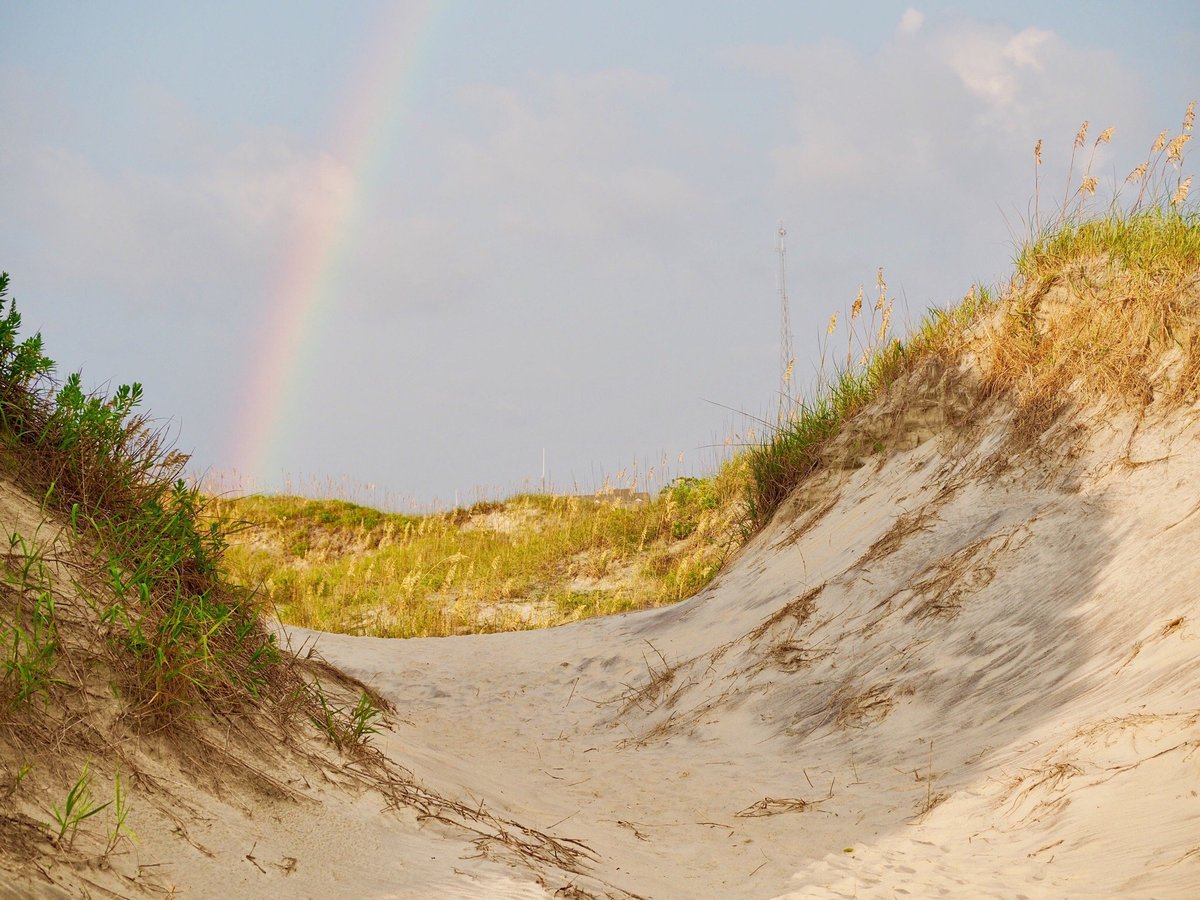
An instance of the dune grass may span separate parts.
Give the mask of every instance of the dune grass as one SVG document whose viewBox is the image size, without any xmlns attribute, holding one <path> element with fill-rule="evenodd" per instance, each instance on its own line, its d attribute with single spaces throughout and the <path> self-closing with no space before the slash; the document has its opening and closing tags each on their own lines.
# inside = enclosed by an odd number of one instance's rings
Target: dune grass
<svg viewBox="0 0 1200 900">
<path fill-rule="evenodd" d="M 141 398 L 141 385 L 121 385 L 110 395 L 85 393 L 78 372 L 58 384 L 51 379 L 54 363 L 43 353 L 41 335 L 19 340 L 20 316 L 12 302 L 0 323 L 0 462 L 9 478 L 40 499 L 47 512 L 65 522 L 66 542 L 95 565 L 72 585 L 92 603 L 106 657 L 119 677 L 114 689 L 132 702 L 140 715 L 157 717 L 196 703 L 259 696 L 280 660 L 273 638 L 262 625 L 248 593 L 224 581 L 218 564 L 225 542 L 218 528 L 199 520 L 200 495 L 180 477 L 187 457 L 170 449 L 136 410 Z M 29 698 L 32 661 L 50 670 L 55 640 L 55 597 L 64 586 L 53 584 L 33 536 L 13 533 L 4 567 L 7 598 L 0 627 L 9 649 L 3 663 L 10 700 Z M 7 292 L 8 276 L 0 276 L 0 301 Z"/>
<path fill-rule="evenodd" d="M 202 495 L 181 477 L 187 457 L 171 449 L 137 410 L 141 385 L 122 385 L 110 394 L 86 394 L 79 373 L 57 382 L 40 335 L 20 337 L 21 316 L 12 302 L 0 307 L 0 491 L 7 547 L 0 547 L 0 750 L 28 748 L 50 747 L 50 770 L 74 749 L 106 759 L 120 753 L 110 741 L 129 731 L 171 735 L 207 746 L 204 723 L 270 719 L 280 741 L 304 740 L 305 722 L 314 723 L 340 750 L 365 741 L 381 704 L 367 692 L 349 691 L 353 681 L 330 670 L 334 687 L 322 689 L 316 673 L 279 648 L 252 593 L 228 579 L 221 564 L 227 541 L 218 521 L 204 512 Z M 209 748 L 214 767 L 234 752 L 226 734 L 226 748 Z M 115 723 L 112 735 L 89 724 L 89 717 L 109 718 Z M 6 297 L 10 278 L 0 273 L 0 304 Z M 69 799 L 60 822 L 74 829 Z M 242 760 L 240 771 L 255 771 Z"/>
<path fill-rule="evenodd" d="M 224 559 L 233 580 L 260 591 L 283 622 L 317 629 L 395 637 L 435 636 L 549 626 L 582 618 L 662 605 L 689 597 L 708 582 L 743 539 L 745 466 L 734 462 L 709 479 L 678 479 L 656 497 L 638 503 L 612 502 L 603 498 L 527 494 L 449 512 L 417 516 L 386 513 L 342 501 L 260 496 L 215 501 L 214 509 L 233 542 Z"/>
<path fill-rule="evenodd" d="M 1188 196 L 1193 178 L 1183 172 L 1185 148 L 1192 136 L 1195 102 L 1188 105 L 1180 132 L 1172 138 L 1167 130 L 1158 135 L 1147 157 L 1114 192 L 1108 207 L 1093 209 L 1099 181 L 1090 173 L 1097 149 L 1111 140 L 1115 129 L 1104 129 L 1087 150 L 1088 122 L 1077 132 L 1061 207 L 1045 222 L 1035 211 L 1030 238 L 1017 250 L 1015 279 L 1003 291 L 974 286 L 963 301 L 947 309 L 932 309 L 908 338 L 901 339 L 890 332 L 892 303 L 880 270 L 879 295 L 869 322 L 862 314 L 862 290 L 849 311 L 844 363 L 840 351 L 820 381 L 812 399 L 785 399 L 777 428 L 748 452 L 750 520 L 759 528 L 798 485 L 823 465 L 824 451 L 863 408 L 881 399 L 905 375 L 932 361 L 944 369 L 958 366 L 965 354 L 979 348 L 980 400 L 1002 394 L 1018 406 L 1014 424 L 1028 440 L 1048 426 L 1067 403 L 1099 400 L 1146 404 L 1162 396 L 1172 402 L 1193 401 L 1200 393 L 1200 296 L 1197 285 L 1200 262 L 1200 217 Z M 831 347 L 839 319 L 836 312 L 829 322 L 827 350 Z M 1073 180 L 1077 156 L 1087 156 L 1077 182 Z M 1042 164 L 1042 140 L 1034 150 L 1036 173 Z M 1036 180 L 1034 209 L 1040 204 Z"/>
</svg>

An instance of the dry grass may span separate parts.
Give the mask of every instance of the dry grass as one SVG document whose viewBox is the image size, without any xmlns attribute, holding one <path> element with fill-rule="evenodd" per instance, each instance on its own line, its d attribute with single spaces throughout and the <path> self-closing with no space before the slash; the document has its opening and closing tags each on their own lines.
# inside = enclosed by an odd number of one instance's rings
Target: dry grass
<svg viewBox="0 0 1200 900">
<path fill-rule="evenodd" d="M 735 817 L 742 818 L 765 817 L 790 812 L 805 812 L 815 808 L 822 800 L 809 801 L 798 798 L 773 798 L 767 797 L 736 813 Z"/>
<path fill-rule="evenodd" d="M 390 514 L 340 501 L 261 496 L 217 501 L 214 508 L 232 539 L 224 562 L 232 580 L 259 591 L 283 622 L 317 629 L 392 637 L 435 636 L 532 628 L 671 603 L 691 596 L 711 580 L 744 539 L 745 466 L 734 461 L 711 479 L 681 479 L 644 504 L 616 504 L 586 497 L 525 495 L 448 512 L 419 516 Z"/>
<path fill-rule="evenodd" d="M 867 321 L 861 288 L 846 317 L 845 352 L 831 349 L 838 339 L 839 315 L 831 317 L 821 362 L 823 373 L 813 399 L 796 401 L 780 415 L 781 426 L 751 453 L 752 493 L 749 505 L 755 523 L 762 525 L 794 489 L 821 468 L 837 464 L 829 450 L 861 426 L 860 413 L 894 391 L 912 392 L 928 372 L 977 371 L 976 406 L 998 396 L 1016 404 L 1011 451 L 1033 446 L 1071 405 L 1105 402 L 1144 406 L 1159 399 L 1179 405 L 1200 396 L 1200 226 L 1184 165 L 1194 121 L 1193 102 L 1177 135 L 1164 130 L 1123 185 L 1114 187 L 1108 207 L 1096 210 L 1101 185 L 1091 169 L 1099 147 L 1112 141 L 1115 129 L 1106 128 L 1088 145 L 1088 122 L 1080 127 L 1071 150 L 1070 167 L 1059 210 L 1045 220 L 1040 212 L 1043 141 L 1034 147 L 1035 176 L 1032 236 L 1017 254 L 1015 277 L 1001 294 L 976 286 L 952 309 L 933 309 L 909 337 L 900 340 L 891 334 L 892 304 L 881 270 L 877 278 L 878 296 Z M 881 454 L 892 449 L 868 428 L 859 446 Z"/>
<path fill-rule="evenodd" d="M 747 640 L 754 642 L 773 632 L 782 625 L 786 627 L 789 637 L 809 620 L 817 608 L 817 598 L 825 588 L 823 583 L 812 588 L 788 602 L 747 635 Z"/>
<path fill-rule="evenodd" d="M 833 724 L 841 728 L 858 728 L 881 721 L 889 714 L 895 704 L 891 692 L 892 684 L 886 684 L 873 687 L 860 694 L 838 697 L 833 700 L 833 707 L 836 711 Z"/>
</svg>

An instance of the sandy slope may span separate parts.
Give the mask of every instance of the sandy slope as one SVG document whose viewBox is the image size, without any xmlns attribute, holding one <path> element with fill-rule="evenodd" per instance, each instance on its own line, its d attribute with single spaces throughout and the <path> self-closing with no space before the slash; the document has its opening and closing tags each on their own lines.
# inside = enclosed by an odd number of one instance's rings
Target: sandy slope
<svg viewBox="0 0 1200 900">
<path fill-rule="evenodd" d="M 570 882 L 591 893 L 656 897 L 1194 896 L 1200 880 L 1200 603 L 1195 588 L 1200 537 L 1200 430 L 1194 410 L 1157 422 L 1096 416 L 1085 422 L 1087 441 L 1055 456 L 1013 456 L 1000 445 L 1005 423 L 966 439 L 946 436 L 844 473 L 783 511 L 710 588 L 677 607 L 529 633 L 401 641 L 294 632 L 336 663 L 378 687 L 395 702 L 403 719 L 380 745 L 432 787 L 590 847 L 594 857 L 586 877 L 547 875 L 546 894 Z M 501 896 L 500 882 L 442 881 L 424 864 L 391 885 L 355 885 L 359 896 Z M 509 888 L 529 878 L 513 870 Z"/>
<path fill-rule="evenodd" d="M 824 465 L 707 590 L 677 606 L 534 632 L 398 641 L 289 630 L 294 647 L 316 646 L 329 660 L 380 689 L 400 710 L 393 730 L 375 736 L 375 745 L 434 794 L 465 804 L 393 808 L 328 747 L 319 766 L 284 748 L 266 763 L 254 741 L 257 774 L 218 783 L 153 734 L 133 734 L 123 746 L 139 841 L 106 858 L 101 826 L 84 829 L 73 847 L 51 846 L 44 825 L 81 759 L 52 772 L 49 752 L 19 791 L 11 776 L 29 748 L 11 747 L 0 768 L 0 896 L 434 897 L 1190 897 L 1200 883 L 1200 602 L 1196 591 L 1200 517 L 1200 408 L 1122 416 L 1103 409 L 1062 421 L 1037 450 L 1014 448 L 1003 402 L 966 417 L 969 394 L 946 389 L 937 401 L 903 390 L 855 420 L 850 441 L 828 448 Z M 36 503 L 0 486 L 0 526 L 52 540 Z M 860 459 L 851 451 L 879 426 L 901 450 Z M 514 855 L 503 834 L 529 837 L 530 853 Z"/>
</svg>

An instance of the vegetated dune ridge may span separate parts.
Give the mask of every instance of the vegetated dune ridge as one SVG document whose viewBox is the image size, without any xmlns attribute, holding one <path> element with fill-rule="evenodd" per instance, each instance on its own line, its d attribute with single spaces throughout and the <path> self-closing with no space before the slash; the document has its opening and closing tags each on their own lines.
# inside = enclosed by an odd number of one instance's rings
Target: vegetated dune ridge
<svg viewBox="0 0 1200 900">
<path fill-rule="evenodd" d="M 1193 272 L 1166 284 L 1172 313 L 1147 346 L 1144 396 L 1136 403 L 1103 398 L 1078 378 L 1032 400 L 988 385 L 999 341 L 1014 324 L 1048 338 L 1106 302 L 1116 308 L 1133 297 L 1116 266 L 1086 259 L 1044 279 L 1028 279 L 969 325 L 957 354 L 920 358 L 818 449 L 817 465 L 725 571 L 696 597 L 674 606 L 532 632 L 397 641 L 282 629 L 300 658 L 298 678 L 321 677 L 333 705 L 351 707 L 360 687 L 310 659 L 312 648 L 389 699 L 396 713 L 368 747 L 334 748 L 268 714 L 219 715 L 169 732 L 132 728 L 92 659 L 79 651 L 93 604 L 70 591 L 73 548 L 57 542 L 69 527 L 14 490 L 0 490 L 0 525 L 37 540 L 57 585 L 55 617 L 79 707 L 47 709 L 48 724 L 22 730 L 16 712 L 0 718 L 0 896 L 710 897 L 1071 896 L 1191 896 L 1200 880 L 1200 620 L 1194 589 L 1200 532 L 1200 404 L 1200 281 Z M 135 842 L 117 832 L 114 851 L 105 853 L 112 809 L 83 822 L 72 840 L 50 841 L 45 827 L 85 760 L 91 738 L 96 803 L 114 799 L 114 762 L 125 775 Z M 55 740 L 56 754 L 21 740 Z"/>
<path fill-rule="evenodd" d="M 1194 589 L 1200 533 L 1200 419 L 1196 405 L 1169 405 L 1167 387 L 1186 363 L 1177 349 L 1161 358 L 1159 393 L 1140 409 L 1083 401 L 1035 431 L 1004 396 L 981 400 L 976 377 L 989 330 L 985 321 L 959 369 L 919 368 L 847 426 L 819 469 L 708 589 L 678 606 L 529 633 L 405 641 L 294 632 L 293 640 L 314 641 L 327 658 L 378 688 L 402 710 L 399 724 L 379 744 L 436 789 L 587 845 L 587 874 L 572 881 L 591 895 L 656 897 L 739 896 L 1193 896 L 1200 879 L 1200 609 Z M 1025 300 L 1044 324 L 1081 299 L 1066 277 Z M 855 458 L 854 446 L 915 445 L 911 450 Z M 409 884 L 394 893 L 419 897 L 428 887 Z M 1185 303 L 1199 302 L 1194 279 Z"/>
</svg>

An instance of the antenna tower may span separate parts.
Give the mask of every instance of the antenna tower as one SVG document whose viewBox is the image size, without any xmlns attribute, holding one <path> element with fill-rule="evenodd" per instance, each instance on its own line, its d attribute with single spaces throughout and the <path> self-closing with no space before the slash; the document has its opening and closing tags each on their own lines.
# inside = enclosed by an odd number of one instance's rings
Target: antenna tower
<svg viewBox="0 0 1200 900">
<path fill-rule="evenodd" d="M 777 248 L 779 265 L 778 278 L 778 285 L 780 304 L 780 372 L 782 397 L 789 399 L 791 395 L 789 387 L 792 367 L 794 363 L 793 342 L 786 282 L 786 268 L 785 264 L 786 250 L 785 240 L 787 232 L 781 221 L 777 233 Z"/>
</svg>

